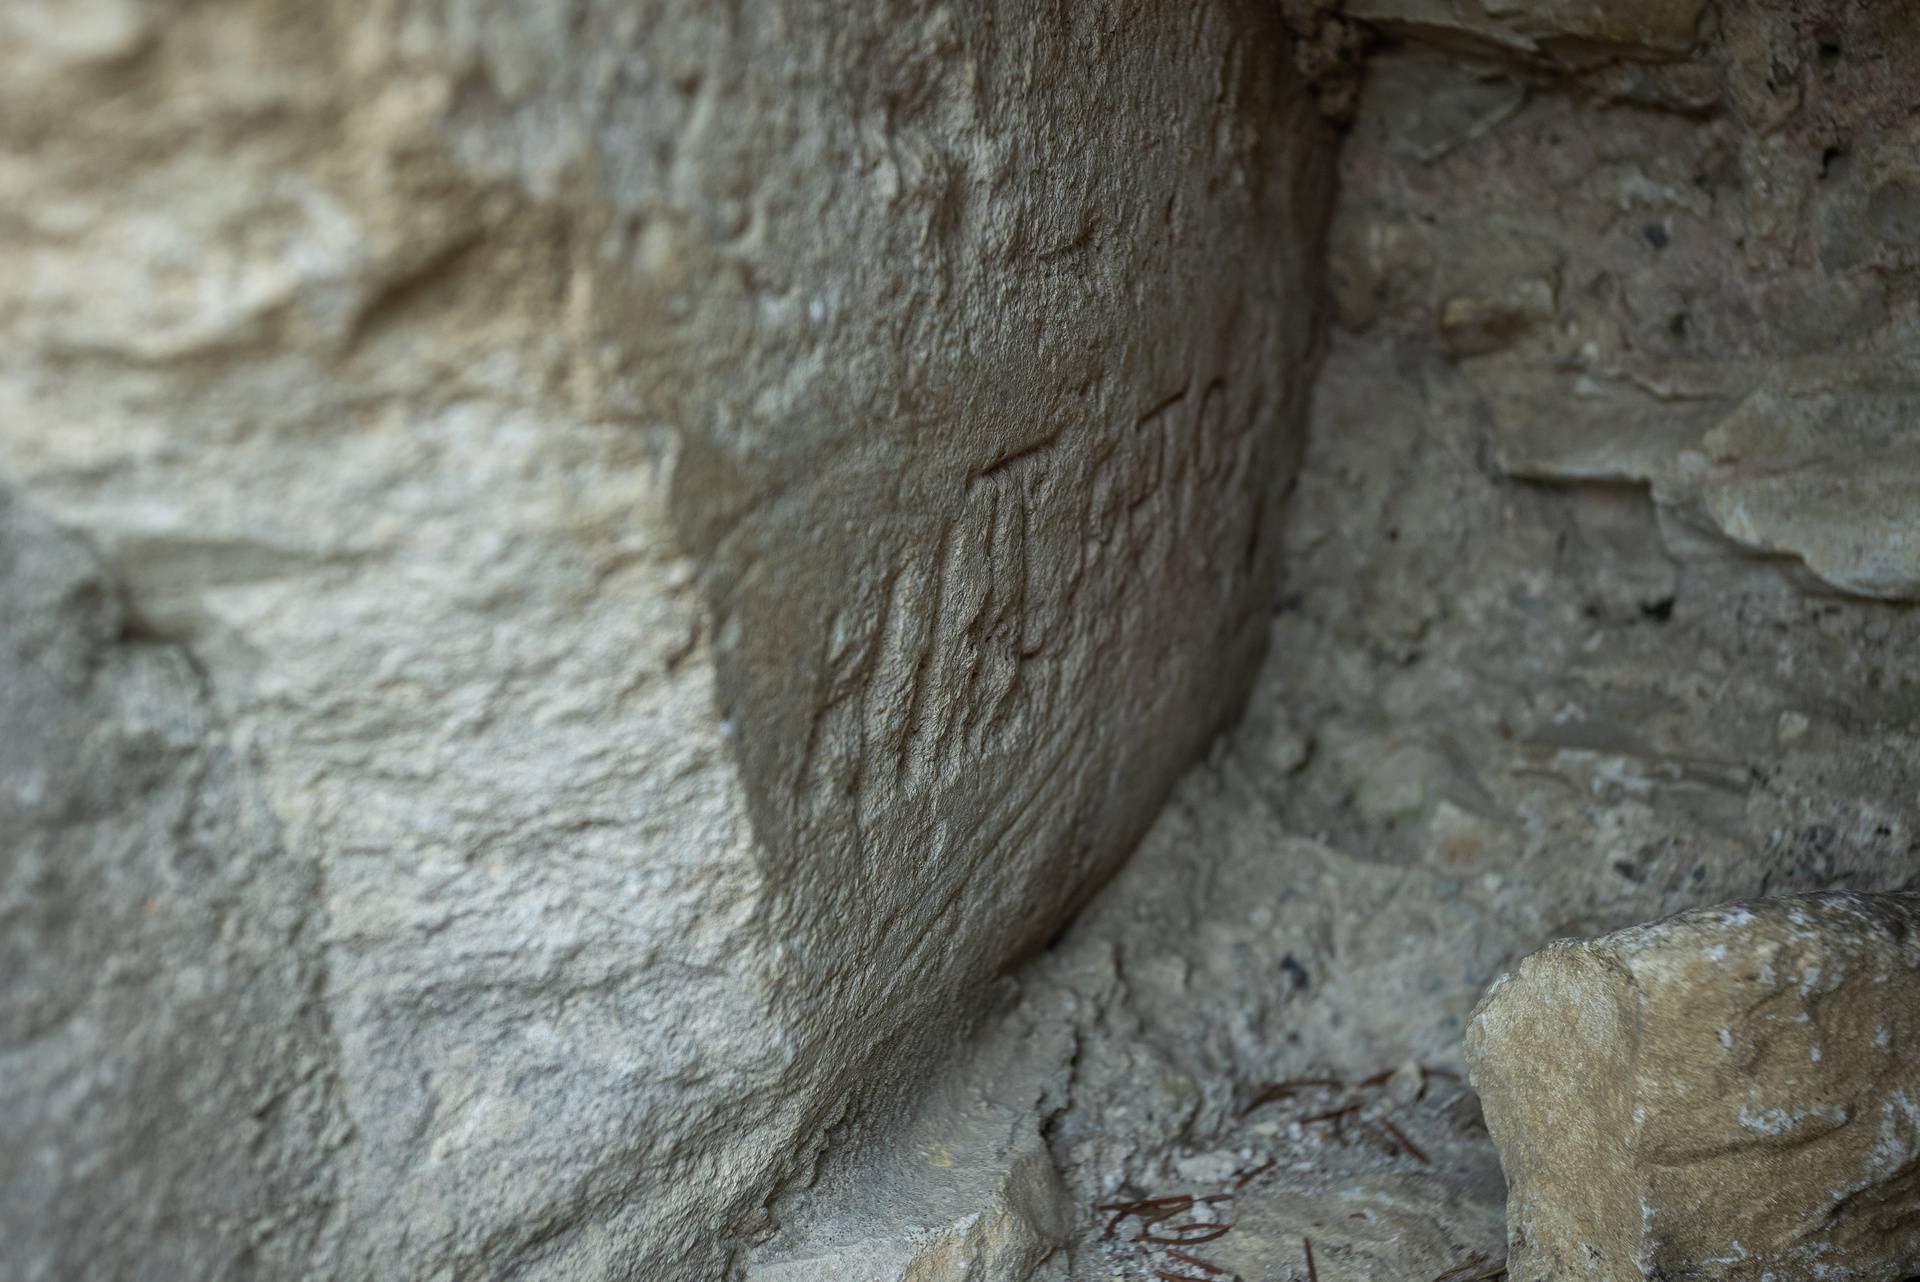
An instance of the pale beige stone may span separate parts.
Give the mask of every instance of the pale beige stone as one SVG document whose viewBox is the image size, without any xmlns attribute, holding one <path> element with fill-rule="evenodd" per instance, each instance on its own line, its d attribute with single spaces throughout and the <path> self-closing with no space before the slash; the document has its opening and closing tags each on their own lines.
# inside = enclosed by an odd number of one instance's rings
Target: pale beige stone
<svg viewBox="0 0 1920 1282">
<path fill-rule="evenodd" d="M 1782 1282 L 1816 1279 L 1894 1282 L 1920 1269 L 1920 1046 L 1920 895 L 1834 892 L 1698 910 L 1589 941 L 1561 940 L 1528 957 L 1492 987 L 1471 1019 L 1466 1043 L 1473 1078 L 1509 1184 L 1510 1273 L 1517 1282 L 1574 1276 L 1623 1281 L 1650 1276 Z"/>
</svg>

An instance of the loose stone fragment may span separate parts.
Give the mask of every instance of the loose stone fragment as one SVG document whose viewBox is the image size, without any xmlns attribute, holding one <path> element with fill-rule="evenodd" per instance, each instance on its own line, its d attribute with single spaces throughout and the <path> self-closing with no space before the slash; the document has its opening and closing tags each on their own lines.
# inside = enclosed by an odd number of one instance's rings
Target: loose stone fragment
<svg viewBox="0 0 1920 1282">
<path fill-rule="evenodd" d="M 1920 895 L 1828 893 L 1699 910 L 1592 940 L 1559 940 L 1526 958 L 1483 997 L 1466 1034 L 1470 1069 L 1509 1184 L 1510 1271 L 1515 1282 L 1557 1277 L 1753 1279 L 1760 1282 L 1908 1279 L 1920 1266 Z"/>
</svg>

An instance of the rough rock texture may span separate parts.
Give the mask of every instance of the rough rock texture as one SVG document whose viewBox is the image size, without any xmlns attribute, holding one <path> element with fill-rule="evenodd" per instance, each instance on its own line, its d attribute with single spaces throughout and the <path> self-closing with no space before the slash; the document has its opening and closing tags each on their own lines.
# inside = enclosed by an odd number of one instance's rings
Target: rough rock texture
<svg viewBox="0 0 1920 1282">
<path fill-rule="evenodd" d="M 1589 414 L 1584 392 L 1671 370 L 1744 378 L 1777 367 L 1865 424 L 1878 377 L 1920 338 L 1914 274 L 1870 222 L 1817 213 L 1836 178 L 1870 194 L 1887 170 L 1818 176 L 1844 122 L 1855 151 L 1917 136 L 1910 111 L 1920 30 L 1887 5 L 1716 5 L 1691 56 L 1547 66 L 1538 55 L 1408 40 L 1378 30 L 1342 153 L 1329 265 L 1336 315 L 1298 488 L 1288 505 L 1282 592 L 1267 665 L 1241 725 L 1183 783 L 1132 861 L 1052 950 L 1019 975 L 1028 1016 L 1071 1029 L 1074 1053 L 1055 1062 L 1044 1124 L 1081 1216 L 1069 1276 L 1106 1282 L 1115 1266 L 1096 1203 L 1210 1189 L 1182 1173 L 1199 1155 L 1318 1164 L 1322 1189 L 1420 1167 L 1360 1132 L 1291 1134 L 1294 1112 L 1241 1112 L 1268 1082 L 1333 1072 L 1350 1082 L 1411 1060 L 1457 1069 L 1466 1016 L 1494 977 L 1553 937 L 1594 935 L 1697 906 L 1772 893 L 1913 888 L 1920 784 L 1920 616 L 1901 602 L 1829 582 L 1814 563 L 1732 540 L 1664 488 L 1609 474 L 1549 477 L 1516 463 L 1518 443 L 1559 432 L 1606 458 L 1655 442 L 1700 441 L 1742 403 L 1636 392 L 1630 412 Z M 1776 469 L 1757 451 L 1738 470 L 1797 491 L 1794 513 L 1834 512 L 1832 531 L 1881 556 L 1898 551 L 1903 456 L 1841 449 Z M 1492 1150 L 1469 1111 L 1435 1107 L 1393 1115 L 1425 1152 Z M 1868 255 L 1846 267 L 1815 252 L 1830 233 Z M 1822 472 L 1845 479 L 1825 508 L 1807 501 Z M 1431 1205 L 1460 1243 L 1474 1240 L 1437 1195 Z M 1304 1277 L 1303 1262 L 1275 1256 L 1275 1277 Z M 1414 1260 L 1376 1275 L 1424 1281 Z"/>
<path fill-rule="evenodd" d="M 90 1191 L 45 1216 L 41 1151 L 10 1144 L 0 1166 L 6 1247 L 49 1277 L 126 1277 L 67 1216 L 145 1238 L 144 1277 L 231 1274 L 239 1225 L 257 1277 L 714 1277 L 772 1222 L 764 1207 L 935 1062 L 985 976 L 1047 935 L 1138 837 L 1179 772 L 1239 704 L 1264 641 L 1279 515 L 1316 335 L 1325 145 L 1271 9 L 1247 3 L 915 5 L 489 2 L 10 3 L 0 41 L 0 478 L 94 548 L 142 662 L 199 674 L 153 712 L 116 686 L 46 697 L 48 737 L 92 743 L 121 775 L 66 759 L 43 789 L 23 748 L 0 794 L 99 798 L 2 851 L 12 910 L 39 914 L 33 965 L 7 971 L 7 1067 L 8 1127 L 66 1136 L 55 1163 Z M 100 988 L 123 920 L 189 836 L 206 852 L 142 941 L 135 989 Z M 78 1062 L 117 1082 L 83 1128 L 51 1083 Z M 70 843 L 87 875 L 15 892 L 65 860 L 32 842 Z M 133 1082 L 168 1083 L 180 1106 L 134 1115 Z M 111 745 L 151 732 L 168 745 L 149 763 L 120 762 Z M 236 939 L 205 960 L 188 938 Z"/>
<path fill-rule="evenodd" d="M 1337 1151 L 1289 1171 L 1236 1199 L 1232 1232 L 1205 1249 L 1204 1259 L 1250 1280 L 1305 1276 L 1305 1244 L 1312 1242 L 1316 1275 L 1325 1282 L 1358 1282 L 1362 1279 L 1435 1278 L 1474 1260 L 1497 1260 L 1503 1248 L 1497 1180 L 1476 1199 L 1452 1173 L 1381 1169 Z M 1459 1276 L 1468 1278 L 1483 1270 L 1469 1267 Z"/>
<path fill-rule="evenodd" d="M 842 1146 L 829 1156 L 811 1186 L 782 1205 L 782 1228 L 747 1259 L 746 1282 L 897 1282 L 996 1282 L 1061 1276 L 1059 1252 L 1077 1216 L 1034 1119 L 1052 1061 L 1068 1053 L 1065 1030 L 1056 1025 L 1042 1029 L 1011 1017 L 996 1024 L 891 1119 L 874 1119 L 875 1144 Z"/>
<path fill-rule="evenodd" d="M 1597 934 L 1700 905 L 1790 890 L 1912 888 L 1920 839 L 1911 804 L 1920 787 L 1920 617 L 1896 599 L 1910 471 L 1897 430 L 1903 356 L 1920 337 L 1920 292 L 1893 219 L 1866 214 L 1919 138 L 1910 86 L 1920 82 L 1920 31 L 1899 6 L 1736 1 L 1701 10 L 1697 43 L 1600 45 L 1594 30 L 1635 5 L 1506 6 L 1508 24 L 1558 13 L 1559 33 L 1492 41 L 1432 20 L 1387 28 L 1315 3 L 1284 5 L 1306 33 L 1303 62 L 1370 51 L 1349 110 L 1328 259 L 1335 315 L 1299 486 L 1288 506 L 1282 588 L 1267 665 L 1241 725 L 1181 786 L 1132 861 L 1049 953 L 1021 972 L 1022 1021 L 1071 1033 L 1070 1055 L 1033 1039 L 1051 1074 L 1041 1119 L 1080 1215 L 1068 1273 L 1077 1282 L 1195 1270 L 1103 1236 L 1114 1200 L 1226 1190 L 1231 1172 L 1272 1159 L 1283 1199 L 1386 1187 L 1429 1226 L 1419 1248 L 1320 1260 L 1324 1275 L 1431 1279 L 1484 1251 L 1499 1266 L 1495 1154 L 1469 1103 L 1435 1095 L 1391 1114 L 1442 1176 L 1360 1128 L 1303 1122 L 1336 1098 L 1244 1111 L 1269 1082 L 1334 1074 L 1350 1083 L 1412 1060 L 1457 1069 L 1466 1016 L 1495 976 L 1554 936 Z M 1269 1215 L 1253 1182 L 1235 1229 L 1197 1254 L 1255 1276 L 1305 1278 L 1293 1210 Z M 1765 537 L 1715 524 L 1712 494 L 1738 495 Z M 1762 429 L 1766 385 L 1810 412 Z M 1722 424 L 1739 449 L 1694 449 Z M 1467 1255 L 1440 1267 L 1437 1233 Z"/>
<path fill-rule="evenodd" d="M 806 5 L 375 3 L 138 5 L 0 6 L 0 264 L 0 469 L 61 525 L 84 530 L 127 597 L 128 639 L 174 643 L 206 672 L 205 716 L 274 833 L 275 868 L 311 870 L 284 951 L 338 1042 L 296 1113 L 340 1143 L 305 1275 L 663 1276 L 746 1269 L 863 1267 L 936 1278 L 1027 1269 L 1054 1230 L 1032 1153 L 1043 1136 L 1076 1219 L 1064 1271 L 1077 1282 L 1142 1264 L 1095 1204 L 1247 1183 L 1220 1256 L 1303 1276 L 1288 1237 L 1370 1189 L 1418 1236 L 1406 1256 L 1359 1228 L 1321 1266 L 1402 1277 L 1491 1250 L 1493 1152 L 1469 1097 L 1441 1086 L 1366 1104 L 1370 1129 L 1309 1120 L 1338 1099 L 1249 1105 L 1278 1079 L 1456 1066 L 1464 1019 L 1489 980 L 1540 944 L 1769 891 L 1910 886 L 1920 841 L 1920 619 L 1912 610 L 1911 356 L 1920 327 L 1912 168 L 1920 31 L 1897 3 L 1385 0 L 1234 6 Z M 919 1096 L 932 1022 L 962 1027 L 967 981 L 1045 930 L 1121 849 L 1232 695 L 1263 629 L 1272 652 L 1236 732 L 1181 783 L 1128 868 L 1018 984 L 982 1044 Z M 1349 117 L 1327 267 L 1335 320 L 1297 493 L 1263 510 L 1301 390 L 1320 179 L 1271 20 L 1284 17 L 1327 111 Z M 937 1133 L 961 1134 L 953 1169 L 924 1163 Z"/>
<path fill-rule="evenodd" d="M 0 873 L 0 1237 L 0 1275 L 26 1282 L 81 1278 L 305 1276 L 308 1255 L 327 1229 L 335 1191 L 330 1158 L 349 1135 L 332 1074 L 337 1051 L 318 992 L 324 974 L 307 907 L 315 893 L 313 864 L 294 858 L 246 780 L 249 749 L 218 723 L 202 675 L 184 649 L 137 633 L 91 548 L 47 524 L 0 486 Z"/>
<path fill-rule="evenodd" d="M 1698 910 L 1596 939 L 1559 941 L 1529 956 L 1491 989 L 1472 1017 L 1466 1040 L 1467 1060 L 1508 1181 L 1509 1274 L 1518 1282 L 1576 1275 L 1605 1280 L 1657 1277 L 1905 1280 L 1920 1264 L 1920 896 L 1829 893 Z"/>
<path fill-rule="evenodd" d="M 1920 464 L 1903 425 L 1920 412 L 1920 368 L 1913 359 L 1916 254 L 1913 84 L 1920 81 L 1920 45 L 1908 16 L 1882 5 L 1734 3 L 1718 6 L 1715 37 L 1652 80 L 1617 65 L 1583 70 L 1571 90 L 1543 88 L 1539 69 L 1399 48 L 1380 55 L 1371 95 L 1350 142 L 1331 273 L 1341 323 L 1356 330 L 1405 336 L 1435 332 L 1468 378 L 1463 408 L 1489 420 L 1493 461 L 1510 476 L 1562 484 L 1647 485 L 1660 511 L 1670 552 L 1692 556 L 1735 550 L 1780 559 L 1826 589 L 1901 601 L 1920 597 L 1920 545 L 1910 536 Z"/>
<path fill-rule="evenodd" d="M 1338 6 L 1348 18 L 1362 21 L 1387 36 L 1404 36 L 1470 49 L 1485 43 L 1498 51 L 1559 61 L 1590 62 L 1626 55 L 1642 58 L 1685 55 L 1694 47 L 1708 0 L 1346 0 Z"/>
</svg>

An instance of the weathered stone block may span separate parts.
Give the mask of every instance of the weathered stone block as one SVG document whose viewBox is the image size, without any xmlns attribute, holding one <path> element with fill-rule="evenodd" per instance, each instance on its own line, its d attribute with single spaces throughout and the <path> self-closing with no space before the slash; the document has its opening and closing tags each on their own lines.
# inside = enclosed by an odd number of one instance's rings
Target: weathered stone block
<svg viewBox="0 0 1920 1282">
<path fill-rule="evenodd" d="M 1471 1071 L 1509 1183 L 1510 1274 L 1518 1282 L 1557 1277 L 1893 1282 L 1920 1272 L 1920 895 L 1827 893 L 1698 910 L 1589 941 L 1561 940 L 1529 956 L 1487 993 L 1466 1035 Z"/>
</svg>

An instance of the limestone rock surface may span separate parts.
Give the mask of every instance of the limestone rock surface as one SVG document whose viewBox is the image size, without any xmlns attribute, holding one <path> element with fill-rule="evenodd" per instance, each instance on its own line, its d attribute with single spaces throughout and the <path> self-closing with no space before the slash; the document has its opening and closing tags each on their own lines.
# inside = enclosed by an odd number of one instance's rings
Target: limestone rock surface
<svg viewBox="0 0 1920 1282">
<path fill-rule="evenodd" d="M 29 3 L 0 19 L 0 480 L 96 562 L 98 582 L 147 669 L 183 664 L 164 716 L 180 777 L 148 791 L 114 782 L 160 765 L 9 752 L 0 793 L 103 796 L 2 849 L 12 909 L 37 915 L 30 960 L 7 973 L 9 1126 L 64 1138 L 55 1159 L 87 1189 L 61 1212 L 128 1227 L 147 1183 L 184 1169 L 141 1254 L 97 1257 L 65 1218 L 41 1215 L 43 1147 L 0 1152 L 6 1247 L 47 1277 L 215 1277 L 234 1272 L 228 1226 L 252 1225 L 255 1277 L 703 1278 L 725 1275 L 845 1123 L 919 1082 L 985 977 L 1046 937 L 1138 838 L 1183 767 L 1238 707 L 1266 639 L 1277 530 L 1314 348 L 1326 141 L 1263 4 L 713 4 L 690 0 Z M 86 1001 L 168 856 L 171 812 L 205 757 L 206 875 L 181 875 L 109 1020 Z M 72 1063 L 119 1084 L 177 1082 L 180 1107 L 61 1122 Z M 147 724 L 80 677 L 44 733 L 102 750 Z M 273 932 L 216 967 L 201 951 L 261 914 Z M 224 976 L 262 995 L 205 1004 L 166 987 Z M 266 1185 L 235 1174 L 285 1143 L 288 1164 Z M 102 871 L 25 891 L 63 863 Z M 29 680 L 11 651 L 0 686 Z"/>
<path fill-rule="evenodd" d="M 1678 57 L 1694 45 L 1707 4 L 1705 0 L 1347 0 L 1345 13 L 1384 29 L 1431 40 L 1482 43 L 1500 50 L 1581 60 L 1625 54 Z"/>
<path fill-rule="evenodd" d="M 1023 979 L 1077 1034 L 1066 1087 L 1046 1129 L 1080 1212 L 1072 1282 L 1151 1274 L 1110 1252 L 1099 1203 L 1196 1189 L 1178 1162 L 1193 1151 L 1319 1163 L 1328 1188 L 1360 1176 L 1330 1168 L 1345 1156 L 1418 1168 L 1357 1131 L 1293 1140 L 1285 1111 L 1241 1111 L 1272 1082 L 1330 1076 L 1354 1082 L 1406 1061 L 1455 1068 L 1468 1015 L 1492 979 L 1552 938 L 1593 936 L 1702 905 L 1820 889 L 1913 889 L 1920 760 L 1920 616 L 1900 601 L 1910 468 L 1896 425 L 1908 420 L 1920 295 L 1899 209 L 1915 144 L 1912 86 L 1920 82 L 1920 29 L 1904 7 L 1839 0 L 1725 0 L 1710 7 L 1692 52 L 1616 60 L 1574 32 L 1615 5 L 1510 5 L 1507 20 L 1565 22 L 1534 49 L 1461 37 L 1459 22 L 1494 5 L 1408 4 L 1441 20 L 1323 33 L 1334 56 L 1371 48 L 1341 147 L 1329 269 L 1335 314 L 1300 482 L 1287 507 L 1285 589 L 1267 667 L 1237 731 L 1183 783 L 1133 861 Z M 1472 1117 L 1415 1113 L 1404 1129 L 1443 1168 L 1446 1138 L 1486 1141 Z M 1304 1277 L 1304 1260 L 1275 1254 L 1273 1277 Z"/>
<path fill-rule="evenodd" d="M 1486 1273 L 1501 1256 L 1500 1203 L 1468 1197 L 1457 1180 L 1430 1173 L 1375 1169 L 1361 1163 L 1324 1162 L 1310 1175 L 1289 1171 L 1235 1199 L 1232 1231 L 1205 1248 L 1210 1262 L 1245 1278 L 1307 1278 L 1305 1250 L 1309 1241 L 1314 1251 L 1314 1273 L 1325 1282 L 1350 1282 L 1393 1277 L 1439 1277 L 1455 1269 L 1460 1280 Z"/>
<path fill-rule="evenodd" d="M 1818 591 L 1908 602 L 1920 595 L 1913 447 L 1901 428 L 1920 408 L 1920 376 L 1913 361 L 1916 175 L 1910 86 L 1920 79 L 1920 40 L 1903 14 L 1830 0 L 1741 0 L 1719 5 L 1485 5 L 1379 0 L 1356 11 L 1426 11 L 1422 40 L 1385 47 L 1375 58 L 1342 163 L 1342 211 L 1333 230 L 1330 275 L 1339 323 L 1354 330 L 1430 342 L 1457 358 L 1473 396 L 1460 407 L 1487 420 L 1493 462 L 1509 476 L 1574 488 L 1644 484 L 1658 508 L 1669 555 L 1683 562 L 1737 556 L 1789 569 Z M 1483 41 L 1465 52 L 1445 35 L 1489 21 L 1540 27 L 1539 50 L 1562 50 L 1553 73 L 1512 42 Z"/>
<path fill-rule="evenodd" d="M 337 1092 L 335 1043 L 316 989 L 325 976 L 310 914 L 316 869 L 287 849 L 271 816 L 246 784 L 248 751 L 214 716 L 203 677 L 183 648 L 136 634 L 96 553 L 0 488 L 0 978 L 0 1275 L 26 1282 L 77 1278 L 301 1276 L 326 1226 L 335 1189 L 331 1157 L 350 1135 Z"/>
<path fill-rule="evenodd" d="M 805 1191 L 787 1202 L 781 1227 L 747 1257 L 745 1282 L 971 1282 L 1064 1277 L 1064 1261 L 1057 1256 L 1077 1215 L 1039 1128 L 1037 1112 L 1056 1078 L 1056 1062 L 1072 1053 L 1066 1030 L 1011 1018 L 993 1025 L 892 1119 L 875 1119 L 860 1142 L 843 1144 Z"/>
<path fill-rule="evenodd" d="M 1833 892 L 1702 909 L 1589 941 L 1561 940 L 1531 955 L 1493 986 L 1472 1017 L 1466 1041 L 1472 1076 L 1508 1180 L 1509 1270 L 1517 1282 L 1575 1275 L 1599 1278 L 1846 1279 L 1896 1282 L 1920 1266 L 1920 895 Z"/>
</svg>

